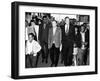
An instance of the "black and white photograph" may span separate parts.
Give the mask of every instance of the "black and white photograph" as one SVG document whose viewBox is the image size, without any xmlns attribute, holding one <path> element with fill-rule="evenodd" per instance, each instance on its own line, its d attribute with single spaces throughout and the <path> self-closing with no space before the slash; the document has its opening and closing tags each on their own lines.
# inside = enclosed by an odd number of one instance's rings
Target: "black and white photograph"
<svg viewBox="0 0 100 81">
<path fill-rule="evenodd" d="M 89 35 L 90 29 L 89 31 L 90 26 L 89 15 L 68 14 L 57 14 L 47 13 L 29 12 L 25 12 L 25 67 L 28 68 L 48 67 L 52 67 L 67 66 L 80 66 L 89 65 L 89 44 Z"/>
<path fill-rule="evenodd" d="M 78 75 L 93 74 L 97 74 L 97 7 L 91 6 L 70 5 L 51 4 L 41 3 L 37 3 L 17 2 L 13 2 L 12 5 L 12 78 L 18 79 L 23 78 L 33 78 L 46 77 L 65 76 Z"/>
</svg>

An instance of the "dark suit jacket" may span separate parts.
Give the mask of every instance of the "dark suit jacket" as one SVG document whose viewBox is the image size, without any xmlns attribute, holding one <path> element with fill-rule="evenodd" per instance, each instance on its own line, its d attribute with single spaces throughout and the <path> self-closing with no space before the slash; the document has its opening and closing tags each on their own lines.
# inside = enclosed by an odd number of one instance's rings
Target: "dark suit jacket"
<svg viewBox="0 0 100 81">
<path fill-rule="evenodd" d="M 74 42 L 76 45 L 76 46 L 80 48 L 81 46 L 81 35 L 79 31 L 76 35 L 74 32 Z"/>
<path fill-rule="evenodd" d="M 48 38 L 49 28 L 51 28 L 51 23 L 47 23 L 45 28 L 45 30 L 43 25 L 45 24 L 43 22 L 40 26 L 40 27 L 39 33 L 40 32 L 39 36 L 40 34 L 39 38 L 41 41 L 42 42 L 48 43 Z"/>
<path fill-rule="evenodd" d="M 73 42 L 74 38 L 73 40 L 74 33 L 74 29 L 73 25 L 69 25 L 69 31 L 67 36 L 65 33 L 65 25 L 61 27 L 62 31 L 62 44 L 66 42 L 66 44 L 70 44 L 71 42 L 71 45 L 74 41 Z"/>
<path fill-rule="evenodd" d="M 38 39 L 40 43 L 41 46 L 42 42 L 42 24 L 40 24 L 39 27 L 39 32 Z"/>
</svg>

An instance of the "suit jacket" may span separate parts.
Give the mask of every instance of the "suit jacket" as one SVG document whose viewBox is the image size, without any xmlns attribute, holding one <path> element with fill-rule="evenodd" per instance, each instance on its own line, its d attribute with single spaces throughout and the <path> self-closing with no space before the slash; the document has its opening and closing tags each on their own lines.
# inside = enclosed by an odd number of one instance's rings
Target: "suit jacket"
<svg viewBox="0 0 100 81">
<path fill-rule="evenodd" d="M 65 29 L 65 25 L 61 27 L 62 31 L 62 44 L 65 45 L 63 43 L 67 42 L 65 43 L 68 44 L 72 43 L 74 39 L 73 40 L 74 36 L 74 29 L 73 25 L 69 25 L 69 31 L 67 35 L 66 36 Z"/>
<path fill-rule="evenodd" d="M 87 29 L 88 30 L 84 33 L 86 34 L 85 37 L 85 41 L 88 42 L 89 45 L 89 30 Z"/>
<path fill-rule="evenodd" d="M 48 48 L 51 48 L 54 40 L 55 42 L 55 47 L 58 48 L 60 47 L 62 38 L 62 35 L 60 27 L 57 27 L 55 33 L 55 35 L 53 35 L 53 28 L 50 28 L 49 31 L 48 44 Z"/>
<path fill-rule="evenodd" d="M 41 46 L 42 42 L 42 24 L 39 25 L 39 30 L 38 39 L 40 43 Z"/>
<path fill-rule="evenodd" d="M 42 29 L 40 30 L 41 32 L 41 41 L 47 43 L 48 43 L 48 37 L 49 29 L 51 26 L 51 24 L 49 23 L 47 23 L 45 29 L 43 25 L 44 25 L 42 22 Z"/>
<path fill-rule="evenodd" d="M 80 48 L 81 46 L 81 35 L 79 31 L 76 35 L 74 32 L 74 42 L 76 45 L 76 46 Z"/>
</svg>

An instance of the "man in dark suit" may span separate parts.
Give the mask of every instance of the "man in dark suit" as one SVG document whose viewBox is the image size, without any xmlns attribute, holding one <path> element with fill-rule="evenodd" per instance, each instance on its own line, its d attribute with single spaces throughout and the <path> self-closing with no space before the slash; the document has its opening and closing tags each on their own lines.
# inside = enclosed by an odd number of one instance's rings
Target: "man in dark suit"
<svg viewBox="0 0 100 81">
<path fill-rule="evenodd" d="M 47 64 L 48 60 L 48 35 L 49 29 L 51 26 L 50 22 L 49 24 L 47 18 L 45 15 L 43 18 L 43 20 L 38 19 L 39 30 L 38 33 L 38 41 L 42 48 L 40 52 L 39 52 L 37 57 L 36 66 L 38 65 L 39 56 L 41 55 L 42 57 L 42 62 L 44 62 L 44 60 Z"/>
<path fill-rule="evenodd" d="M 61 28 L 62 30 L 62 61 L 60 62 L 64 62 L 65 67 L 66 66 L 68 66 L 72 65 L 72 61 L 73 55 L 72 56 L 73 48 L 73 39 L 74 27 L 70 24 L 69 17 L 65 17 L 65 25 Z"/>
<path fill-rule="evenodd" d="M 45 17 L 44 15 L 43 20 L 41 31 L 41 38 L 42 52 L 42 61 L 43 63 L 45 61 L 47 64 L 48 60 L 48 36 L 49 28 L 51 27 L 51 23 L 49 22 L 48 21 L 46 15 Z"/>
</svg>

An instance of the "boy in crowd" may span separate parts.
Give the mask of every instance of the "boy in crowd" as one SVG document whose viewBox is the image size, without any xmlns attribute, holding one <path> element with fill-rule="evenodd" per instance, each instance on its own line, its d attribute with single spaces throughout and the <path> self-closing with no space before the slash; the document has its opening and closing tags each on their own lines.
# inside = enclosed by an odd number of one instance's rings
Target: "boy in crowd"
<svg viewBox="0 0 100 81">
<path fill-rule="evenodd" d="M 37 54 L 41 49 L 41 47 L 38 42 L 34 40 L 34 34 L 33 33 L 29 33 L 28 35 L 28 39 L 26 43 L 26 60 L 25 58 L 26 62 L 26 68 L 30 67 L 32 67 L 30 68 L 35 67 L 36 63 L 36 58 Z"/>
</svg>

